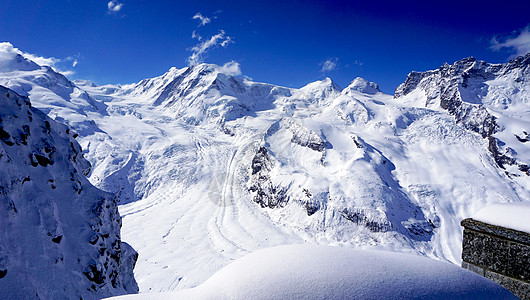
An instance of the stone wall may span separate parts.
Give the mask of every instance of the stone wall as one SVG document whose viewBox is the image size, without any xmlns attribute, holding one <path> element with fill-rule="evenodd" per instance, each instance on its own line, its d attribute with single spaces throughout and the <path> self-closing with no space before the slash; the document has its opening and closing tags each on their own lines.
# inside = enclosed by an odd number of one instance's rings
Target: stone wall
<svg viewBox="0 0 530 300">
<path fill-rule="evenodd" d="M 485 223 L 471 219 L 465 219 L 460 223 L 464 228 L 463 238 L 462 267 L 468 269 L 494 281 L 500 284 L 512 292 L 513 294 L 522 299 L 530 299 L 530 234 L 506 228 Z"/>
</svg>

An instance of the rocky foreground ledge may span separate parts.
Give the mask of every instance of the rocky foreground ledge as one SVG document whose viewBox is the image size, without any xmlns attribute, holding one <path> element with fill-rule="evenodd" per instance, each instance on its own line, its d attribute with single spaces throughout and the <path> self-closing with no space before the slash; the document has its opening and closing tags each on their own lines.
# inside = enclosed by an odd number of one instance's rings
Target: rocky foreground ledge
<svg viewBox="0 0 530 300">
<path fill-rule="evenodd" d="M 56 122 L 31 105 L 29 98 L 20 96 L 12 90 L 0 86 L 0 299 L 91 299 L 137 292 L 138 288 L 133 276 L 133 268 L 138 254 L 128 244 L 121 242 L 120 232 L 121 220 L 114 195 L 95 188 L 86 178 L 91 166 L 83 156 L 81 148 L 75 139 L 76 135 L 65 125 Z"/>
</svg>

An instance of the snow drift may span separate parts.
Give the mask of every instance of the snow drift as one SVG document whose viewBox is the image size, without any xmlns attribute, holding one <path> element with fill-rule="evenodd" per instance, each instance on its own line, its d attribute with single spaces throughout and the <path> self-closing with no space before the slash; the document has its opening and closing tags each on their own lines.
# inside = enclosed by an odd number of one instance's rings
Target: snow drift
<svg viewBox="0 0 530 300">
<path fill-rule="evenodd" d="M 381 251 L 360 250 L 348 248 L 301 244 L 298 245 L 281 246 L 260 250 L 240 258 L 222 269 L 201 285 L 195 288 L 169 293 L 136 295 L 118 297 L 114 299 L 518 299 L 499 285 L 472 272 L 451 264 L 417 256 Z"/>
</svg>

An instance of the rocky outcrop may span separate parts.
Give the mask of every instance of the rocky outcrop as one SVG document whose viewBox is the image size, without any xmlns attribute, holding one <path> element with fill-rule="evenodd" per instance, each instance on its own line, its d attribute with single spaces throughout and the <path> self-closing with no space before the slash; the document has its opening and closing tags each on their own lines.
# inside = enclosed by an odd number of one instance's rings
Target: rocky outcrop
<svg viewBox="0 0 530 300">
<path fill-rule="evenodd" d="M 137 292 L 138 288 L 133 277 L 132 269 L 136 260 L 136 252 L 120 239 L 121 219 L 118 212 L 115 196 L 100 190 L 91 185 L 85 177 L 90 171 L 90 165 L 82 154 L 81 147 L 68 127 L 52 120 L 39 110 L 32 108 L 29 100 L 4 87 L 0 87 L 0 235 L 0 294 L 7 298 L 20 299 L 32 298 L 53 299 L 70 299 L 77 298 L 90 299 Z"/>
<path fill-rule="evenodd" d="M 280 186 L 276 186 L 272 183 L 271 178 L 269 173 L 272 168 L 272 162 L 267 150 L 265 147 L 260 147 L 252 160 L 251 169 L 251 178 L 249 190 L 254 194 L 253 201 L 260 205 L 263 208 L 267 207 L 270 208 L 283 207 L 290 200 L 286 195 L 286 189 Z"/>
<path fill-rule="evenodd" d="M 456 62 L 453 65 L 445 64 L 436 71 L 418 72 L 412 72 L 408 75 L 406 80 L 395 90 L 395 98 L 400 98 L 410 93 L 415 89 L 419 89 L 423 91 L 427 98 L 425 106 L 435 103 L 439 103 L 440 107 L 450 112 L 455 118 L 460 123 L 466 128 L 481 134 L 484 138 L 496 132 L 498 128 L 494 117 L 488 113 L 482 105 L 474 103 L 465 102 L 462 98 L 461 89 L 467 88 L 467 80 L 479 78 L 483 80 L 487 80 L 495 78 L 495 76 L 491 69 L 497 70 L 499 65 L 493 65 L 493 68 L 488 64 L 470 57 Z"/>
</svg>

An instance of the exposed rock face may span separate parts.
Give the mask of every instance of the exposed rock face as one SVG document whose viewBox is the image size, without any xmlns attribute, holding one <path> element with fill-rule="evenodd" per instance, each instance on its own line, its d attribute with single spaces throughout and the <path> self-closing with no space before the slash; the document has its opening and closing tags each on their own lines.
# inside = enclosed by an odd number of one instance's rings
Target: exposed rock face
<svg viewBox="0 0 530 300">
<path fill-rule="evenodd" d="M 114 195 L 102 191 L 91 185 L 85 177 L 90 171 L 90 164 L 83 157 L 80 146 L 67 126 L 55 122 L 39 110 L 32 108 L 28 98 L 20 96 L 13 91 L 0 86 L 0 235 L 0 295 L 14 299 L 38 298 L 47 299 L 91 299 L 139 291 L 133 277 L 132 269 L 136 260 L 136 252 L 120 239 L 121 220 Z"/>
<path fill-rule="evenodd" d="M 286 189 L 280 186 L 275 186 L 272 182 L 269 173 L 272 168 L 272 162 L 265 147 L 260 147 L 252 161 L 252 177 L 249 190 L 254 193 L 254 201 L 264 208 L 266 207 L 270 208 L 281 207 L 285 205 L 289 200 L 286 196 Z"/>
<path fill-rule="evenodd" d="M 360 247 L 385 247 L 413 252 L 459 263 L 461 253 L 458 221 L 485 204 L 510 201 L 528 201 L 529 176 L 507 177 L 487 150 L 490 142 L 475 131 L 468 130 L 433 98 L 426 109 L 427 98 L 420 79 L 407 95 L 397 99 L 377 91 L 377 86 L 359 78 L 343 90 L 329 79 L 320 80 L 299 89 L 287 88 L 252 81 L 223 72 L 221 67 L 203 64 L 191 68 L 173 69 L 161 76 L 130 85 L 97 87 L 89 83 L 75 82 L 86 91 L 102 111 L 96 112 L 73 91 L 64 99 L 46 86 L 63 85 L 62 81 L 52 76 L 46 77 L 42 68 L 0 74 L 9 87 L 24 87 L 35 106 L 54 118 L 63 117 L 79 135 L 79 140 L 93 166 L 90 179 L 93 184 L 120 197 L 125 202 L 143 200 L 122 207 L 127 220 L 123 235 L 143 252 L 157 254 L 153 259 L 139 261 L 136 273 L 142 277 L 141 291 L 156 286 L 163 290 L 193 286 L 205 280 L 215 269 L 245 252 L 277 244 L 305 241 Z M 467 87 L 457 89 L 464 106 L 482 106 L 495 120 L 494 144 L 499 154 L 516 159 L 518 163 L 530 162 L 527 138 L 529 120 L 527 80 L 520 80 L 517 68 L 493 80 L 467 78 Z M 33 157 L 34 168 L 53 168 L 58 161 L 44 151 Z M 504 105 L 510 111 L 502 116 L 520 115 L 518 122 L 505 122 L 491 107 L 503 113 Z M 60 233 L 49 238 L 51 245 L 65 245 L 69 235 Z M 12 131 L 0 132 L 0 138 L 15 145 Z M 505 163 L 506 171 L 520 174 L 516 167 Z M 0 277 L 9 278 L 10 271 L 0 270 Z M 410 106 L 411 96 L 417 96 L 417 102 Z M 21 176 L 25 186 L 32 179 Z M 59 189 L 65 184 L 50 183 Z M 514 128 L 505 124 L 524 124 Z"/>
<path fill-rule="evenodd" d="M 451 65 L 446 63 L 438 70 L 423 72 L 411 72 L 407 77 L 406 81 L 395 90 L 395 98 L 403 98 L 418 90 L 422 92 L 427 100 L 422 104 L 426 107 L 439 106 L 454 116 L 457 122 L 467 129 L 475 132 L 489 140 L 489 149 L 499 167 L 505 169 L 507 165 L 513 165 L 526 175 L 530 175 L 529 167 L 527 162 L 520 162 L 514 157 L 510 155 L 511 150 L 508 146 L 501 150 L 500 144 L 504 145 L 507 141 L 500 141 L 495 134 L 504 130 L 504 126 L 498 122 L 498 118 L 494 114 L 507 109 L 509 104 L 513 105 L 514 97 L 523 104 L 528 102 L 528 89 L 530 82 L 530 53 L 525 56 L 519 57 L 505 64 L 492 64 L 477 60 L 472 57 L 460 60 Z M 507 91 L 497 87 L 494 81 L 507 81 L 512 89 Z M 526 142 L 523 131 L 523 138 L 515 134 L 522 143 Z"/>
</svg>

